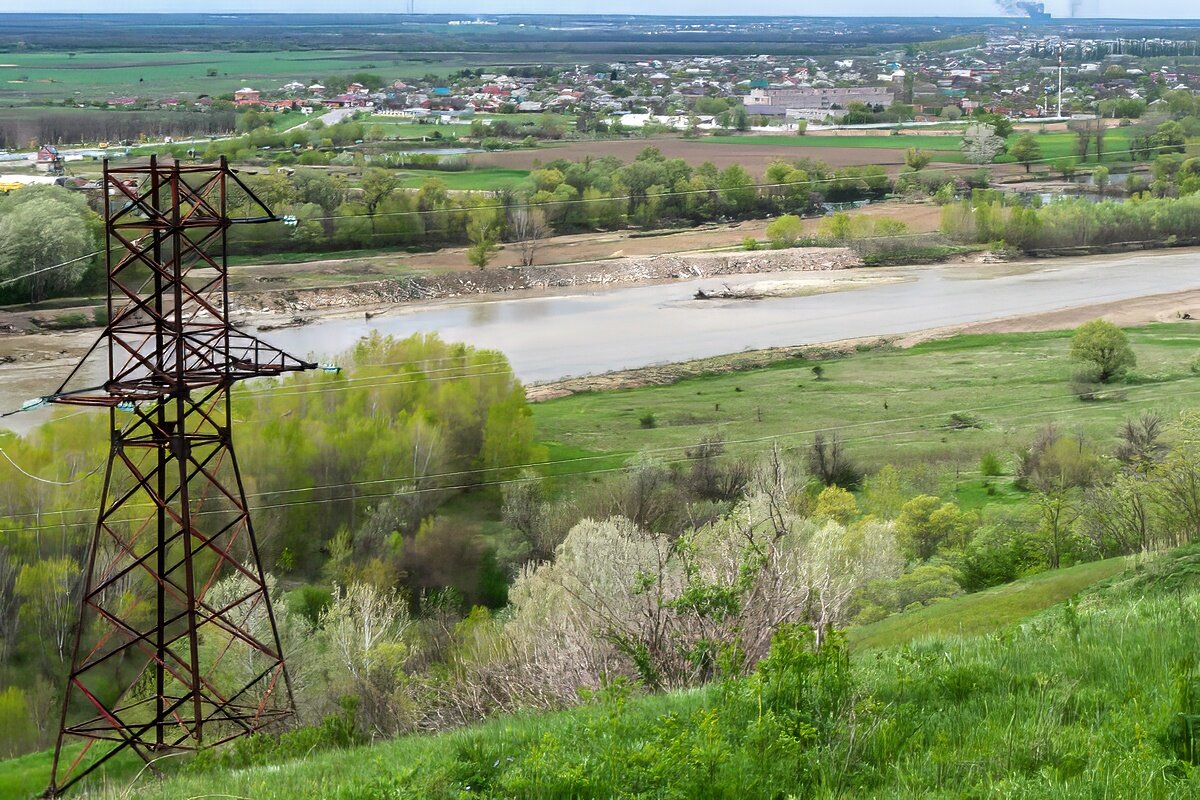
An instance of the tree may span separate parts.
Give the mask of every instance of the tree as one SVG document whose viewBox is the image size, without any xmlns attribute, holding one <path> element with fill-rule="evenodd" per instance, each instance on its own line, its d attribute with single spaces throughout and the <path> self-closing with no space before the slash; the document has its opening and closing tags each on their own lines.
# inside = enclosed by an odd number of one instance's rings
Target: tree
<svg viewBox="0 0 1200 800">
<path fill-rule="evenodd" d="M 1092 175 L 1093 181 L 1099 193 L 1103 194 L 1107 187 L 1109 180 L 1109 169 L 1104 166 L 1097 166 L 1093 171 Z"/>
<path fill-rule="evenodd" d="M 1097 319 L 1084 324 L 1077 329 L 1071 340 L 1070 349 L 1070 356 L 1073 360 L 1087 363 L 1093 365 L 1096 371 L 1096 380 L 1100 383 L 1106 383 L 1124 374 L 1127 370 L 1136 366 L 1136 357 L 1129 344 L 1126 334 L 1116 325 L 1101 319 Z"/>
<path fill-rule="evenodd" d="M 1009 153 L 1014 159 L 1025 167 L 1026 173 L 1030 172 L 1031 164 L 1041 159 L 1041 152 L 1040 145 L 1033 135 L 1027 134 L 1020 137 L 1009 149 Z"/>
<path fill-rule="evenodd" d="M 70 195 L 65 189 L 57 187 L 33 187 L 15 191 L 7 198 L 0 199 L 0 280 L 45 270 L 22 280 L 13 289 L 26 290 L 32 303 L 53 293 L 73 290 L 85 273 L 87 265 L 86 257 L 95 247 L 96 215 L 89 211 L 84 198 Z M 1 286 L 0 293 L 7 293 Z"/>
<path fill-rule="evenodd" d="M 468 260 L 481 270 L 486 267 L 497 249 L 497 241 L 499 236 L 497 212 L 493 209 L 475 209 L 470 212 L 468 217 L 467 234 L 469 245 L 467 250 Z"/>
<path fill-rule="evenodd" d="M 931 157 L 923 150 L 918 148 L 909 148 L 905 154 L 905 165 L 917 173 L 930 164 Z"/>
<path fill-rule="evenodd" d="M 1004 147 L 1004 140 L 997 136 L 993 127 L 986 124 L 979 123 L 970 125 L 966 130 L 963 137 L 962 150 L 969 162 L 979 164 L 991 163 Z"/>
<path fill-rule="evenodd" d="M 943 503 L 940 498 L 930 495 L 920 495 L 904 503 L 896 520 L 896 529 L 899 542 L 906 555 L 912 560 L 927 561 L 944 545 L 959 547 L 965 544 L 971 525 L 969 517 L 953 503 Z"/>
<path fill-rule="evenodd" d="M 743 167 L 737 164 L 733 164 L 721 171 L 718 183 L 722 200 L 733 208 L 736 213 L 745 213 L 752 209 L 757 196 L 752 177 Z"/>
<path fill-rule="evenodd" d="M 374 232 L 374 216 L 380 203 L 390 196 L 400 186 L 400 179 L 395 173 L 379 168 L 370 168 L 364 176 L 362 190 L 362 201 L 372 222 L 372 228 Z"/>
<path fill-rule="evenodd" d="M 515 208 L 510 215 L 509 229 L 513 238 L 520 245 L 521 262 L 523 266 L 529 266 L 533 264 L 537 248 L 541 239 L 547 234 L 547 228 L 545 214 L 541 208 L 531 206 Z"/>
<path fill-rule="evenodd" d="M 742 133 L 750 129 L 748 114 L 744 105 L 739 105 L 734 109 L 733 116 L 733 123 L 736 130 Z"/>
<path fill-rule="evenodd" d="M 803 234 L 803 222 L 798 216 L 789 214 L 781 216 L 767 225 L 766 234 L 773 246 L 781 248 L 794 247 Z"/>
<path fill-rule="evenodd" d="M 73 589 L 80 570 L 79 564 L 70 558 L 54 558 L 23 565 L 14 582 L 14 593 L 23 601 L 18 612 L 22 625 L 37 636 L 48 671 L 64 665 L 71 632 L 74 626 L 76 609 Z M 50 660 L 51 653 L 57 657 L 57 666 Z"/>
</svg>

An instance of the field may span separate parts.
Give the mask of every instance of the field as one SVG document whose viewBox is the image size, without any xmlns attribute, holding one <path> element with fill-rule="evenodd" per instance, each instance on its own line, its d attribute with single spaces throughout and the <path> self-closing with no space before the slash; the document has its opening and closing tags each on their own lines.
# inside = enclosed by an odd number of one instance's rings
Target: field
<svg viewBox="0 0 1200 800">
<path fill-rule="evenodd" d="M 515 187 L 529 176 L 528 170 L 499 168 L 480 168 L 463 171 L 425 170 L 403 169 L 396 174 L 401 178 L 401 186 L 405 188 L 419 188 L 426 180 L 433 179 L 439 180 L 452 190 L 473 191 L 492 191 L 507 187 Z"/>
<path fill-rule="evenodd" d="M 859 148 L 873 151 L 890 149 L 904 151 L 910 148 L 918 148 L 927 152 L 935 163 L 967 163 L 961 153 L 962 136 L 941 134 L 859 135 L 829 135 L 812 134 L 803 136 L 750 135 L 746 136 L 715 136 L 700 140 L 707 143 L 772 147 L 773 151 L 782 148 L 820 148 L 822 152 L 813 156 L 837 165 L 839 158 L 852 158 L 851 152 Z M 1034 134 L 1041 150 L 1041 159 L 1044 164 L 1051 164 L 1056 159 L 1076 157 L 1075 145 L 1078 138 L 1072 133 L 1060 131 Z M 1126 161 L 1130 135 L 1129 128 L 1111 128 L 1106 133 L 1104 147 L 1104 162 Z M 1027 132 L 1012 133 L 1007 142 L 1010 147 Z M 1089 160 L 1095 162 L 1095 153 L 1091 150 Z M 839 155 L 832 157 L 825 155 L 831 150 Z M 998 163 L 1003 163 L 1007 158 L 1002 156 Z"/>
<path fill-rule="evenodd" d="M 959 135 L 933 134 L 826 135 L 815 133 L 802 136 L 742 135 L 713 136 L 704 138 L 702 142 L 722 144 L 765 145 L 779 145 L 791 147 L 881 148 L 892 149 L 920 148 L 930 152 L 949 151 L 959 152 L 963 138 Z"/>
<path fill-rule="evenodd" d="M 720 168 L 739 163 L 754 175 L 761 175 L 772 162 L 779 160 L 789 161 L 804 157 L 814 158 L 836 167 L 882 165 L 894 176 L 903 167 L 905 151 L 912 146 L 927 151 L 934 164 L 953 164 L 952 169 L 972 170 L 978 167 L 967 163 L 961 152 L 961 136 L 937 134 L 868 135 L 860 136 L 772 135 L 716 136 L 688 139 L 670 137 L 568 143 L 543 146 L 536 150 L 523 150 L 472 155 L 469 159 L 481 166 L 533 169 L 554 159 L 581 160 L 587 157 L 614 156 L 628 163 L 648 146 L 658 147 L 667 158 L 681 158 L 695 166 L 708 160 Z M 1074 155 L 1075 135 L 1064 132 L 1037 134 L 1044 164 Z M 1129 134 L 1126 129 L 1110 129 L 1105 142 L 1105 162 L 1125 160 Z M 1022 171 L 1021 166 L 1002 161 L 989 167 L 998 172 Z M 1013 143 L 1020 134 L 1015 134 L 1008 142 Z"/>
<path fill-rule="evenodd" d="M 823 737 L 776 750 L 761 730 L 773 722 L 772 696 L 751 680 L 728 681 L 695 691 L 641 697 L 617 687 L 579 708 L 558 713 L 504 717 L 456 733 L 405 737 L 363 748 L 303 753 L 282 764 L 265 755 L 241 768 L 177 774 L 164 783 L 143 782 L 131 791 L 112 787 L 98 796 L 123 798 L 240 797 L 268 800 L 299 797 L 360 798 L 447 798 L 471 795 L 553 798 L 600 797 L 727 797 L 738 787 L 749 796 L 776 796 L 766 788 L 823 786 L 827 793 L 798 795 L 884 798 L 971 797 L 1195 797 L 1200 775 L 1172 752 L 1171 721 L 1189 707 L 1173 690 L 1192 674 L 1185 665 L 1194 654 L 1197 617 L 1197 553 L 1193 547 L 1155 558 L 1127 570 L 1108 562 L 1039 575 L 1039 601 L 987 628 L 987 634 L 945 634 L 967 598 L 950 600 L 914 613 L 933 619 L 934 636 L 896 635 L 884 650 L 859 647 L 846 672 L 862 697 L 857 749 L 829 751 Z M 30 796 L 44 754 L 0 764 L 0 788 L 6 797 Z M 1051 605 L 1082 590 L 1071 604 Z M 895 618 L 902 629 L 911 611 Z"/>
<path fill-rule="evenodd" d="M 854 458 L 867 467 L 944 462 L 959 476 L 970 476 L 982 454 L 992 451 L 1006 461 L 1048 422 L 1091 437 L 1105 449 L 1123 420 L 1154 409 L 1168 418 L 1194 405 L 1200 380 L 1188 367 L 1200 347 L 1200 328 L 1188 323 L 1160 323 L 1129 331 L 1140 364 L 1133 383 L 1115 388 L 1112 401 L 1085 403 L 1073 396 L 1068 382 L 1076 367 L 1066 358 L 1070 331 L 959 336 L 902 350 L 878 349 L 820 360 L 794 358 L 765 369 L 692 378 L 667 386 L 582 394 L 536 404 L 533 411 L 540 435 L 552 447 L 574 455 L 654 453 L 668 460 L 680 458 L 682 449 L 718 432 L 735 452 L 760 452 L 775 442 L 798 454 L 819 431 L 837 432 Z M 576 463 L 581 470 L 619 463 L 618 457 Z M 961 481 L 958 491 L 976 495 L 980 489 L 978 479 Z M 641 419 L 652 413 L 655 427 L 645 427 Z M 818 363 L 824 371 L 819 380 L 812 371 Z"/>
<path fill-rule="evenodd" d="M 818 158 L 834 166 L 846 166 L 878 164 L 888 167 L 890 172 L 897 172 L 903 164 L 904 149 L 873 147 L 827 147 L 816 153 L 799 152 L 792 143 L 802 137 L 750 137 L 762 143 L 740 143 L 741 137 L 731 137 L 732 143 L 716 142 L 705 139 L 684 139 L 675 137 L 579 142 L 543 146 L 538 149 L 476 154 L 469 158 L 478 165 L 531 169 L 555 159 L 581 161 L 587 157 L 614 156 L 626 162 L 632 161 L 645 147 L 658 147 L 667 158 L 681 158 L 695 166 L 707 161 L 721 168 L 736 164 L 743 166 L 753 175 L 761 175 L 773 161 L 795 159 L 804 155 Z"/>
<path fill-rule="evenodd" d="M 247 85 L 271 91 L 293 80 L 309 83 L 335 75 L 366 71 L 392 78 L 418 78 L 427 74 L 444 75 L 467 66 L 485 66 L 469 55 L 435 54 L 400 57 L 397 53 L 344 50 L 280 50 L 259 52 L 154 52 L 0 53 L 0 101 L 30 103 L 67 99 L 80 95 L 87 100 L 109 96 L 140 96 L 165 97 L 179 93 L 220 95 Z"/>
</svg>

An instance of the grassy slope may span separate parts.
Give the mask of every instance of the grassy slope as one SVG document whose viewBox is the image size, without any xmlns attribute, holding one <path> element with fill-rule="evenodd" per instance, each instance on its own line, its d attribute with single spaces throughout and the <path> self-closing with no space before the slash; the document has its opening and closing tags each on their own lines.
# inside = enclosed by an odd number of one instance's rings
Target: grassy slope
<svg viewBox="0 0 1200 800">
<path fill-rule="evenodd" d="M 555 453 L 566 457 L 651 451 L 671 460 L 705 436 L 721 432 L 733 452 L 756 452 L 769 448 L 773 438 L 784 448 L 806 448 L 815 431 L 838 431 L 851 453 L 867 464 L 951 461 L 970 471 L 982 453 L 992 451 L 1006 459 L 1046 423 L 1055 422 L 1106 443 L 1123 420 L 1153 408 L 1168 417 L 1193 406 L 1200 379 L 1189 371 L 1189 363 L 1200 347 L 1200 325 L 1169 322 L 1130 330 L 1129 334 L 1139 360 L 1138 373 L 1145 382 L 1120 388 L 1127 393 L 1123 402 L 1081 403 L 1071 392 L 1068 381 L 1076 368 L 1067 357 L 1070 332 L 959 336 L 902 350 L 880 349 L 822 361 L 824 376 L 818 382 L 811 371 L 815 361 L 794 358 L 764 369 L 691 378 L 670 385 L 583 394 L 537 404 L 532 408 L 539 434 Z M 980 427 L 952 431 L 948 426 L 951 412 L 967 412 L 977 417 Z M 599 459 L 560 464 L 559 472 L 611 466 L 611 461 Z M 966 487 L 968 506 L 982 500 L 982 486 Z M 648 411 L 655 415 L 655 428 L 644 428 L 639 419 Z"/>
<path fill-rule="evenodd" d="M 836 763 L 822 762 L 816 775 L 829 783 L 822 791 L 801 770 L 788 771 L 789 758 L 801 762 L 805 747 L 754 738 L 756 697 L 740 685 L 598 704 L 561 713 L 503 718 L 460 732 L 430 737 L 412 736 L 348 752 L 316 753 L 291 763 L 179 776 L 162 784 L 141 786 L 132 797 L 161 798 L 232 796 L 263 800 L 318 797 L 351 799 L 493 797 L 610 797 L 728 797 L 736 786 L 745 797 L 769 796 L 775 790 L 815 797 L 991 798 L 1193 797 L 1200 788 L 1200 771 L 1173 757 L 1163 738 L 1175 714 L 1173 687 L 1179 664 L 1197 651 L 1200 607 L 1200 553 L 1194 547 L 1128 570 L 1082 594 L 1074 604 L 1036 611 L 1100 578 L 1106 568 L 1068 569 L 1037 577 L 1036 599 L 1018 616 L 994 621 L 993 632 L 909 640 L 913 626 L 898 626 L 890 648 L 863 652 L 855 659 L 857 679 L 875 700 L 863 706 L 865 720 L 873 715 L 880 723 L 862 726 L 854 778 L 839 776 Z M 958 617 L 965 601 L 950 601 L 932 609 L 933 616 Z M 11 785 L 0 767 L 0 789 Z"/>
<path fill-rule="evenodd" d="M 943 601 L 890 617 L 872 624 L 853 628 L 848 633 L 850 643 L 856 651 L 903 645 L 916 639 L 939 635 L 975 635 L 994 631 L 1068 598 L 1090 585 L 1121 572 L 1129 564 L 1126 558 L 1115 558 L 1042 573 L 1009 584 Z"/>
</svg>

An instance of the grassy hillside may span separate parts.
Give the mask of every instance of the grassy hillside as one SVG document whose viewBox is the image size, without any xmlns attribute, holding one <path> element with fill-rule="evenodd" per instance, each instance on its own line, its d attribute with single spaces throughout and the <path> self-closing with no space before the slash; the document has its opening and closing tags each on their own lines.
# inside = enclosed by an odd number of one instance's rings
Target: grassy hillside
<svg viewBox="0 0 1200 800">
<path fill-rule="evenodd" d="M 1132 566 L 1073 599 L 986 634 L 929 636 L 880 650 L 862 650 L 847 663 L 835 647 L 816 658 L 778 643 L 768 667 L 757 676 L 687 693 L 641 698 L 618 686 L 575 711 L 501 719 L 460 732 L 429 737 L 414 736 L 350 751 L 313 752 L 296 761 L 176 775 L 165 783 L 141 785 L 130 796 L 144 798 L 231 796 L 259 799 L 313 797 L 350 799 L 497 797 L 575 798 L 580 797 L 1038 797 L 1194 797 L 1200 789 L 1200 772 L 1189 759 L 1185 721 L 1199 713 L 1200 680 L 1194 662 L 1200 637 L 1200 548 L 1193 547 Z M 1043 575 L 1010 588 L 1035 599 L 1020 613 L 1003 609 L 998 620 L 1011 621 L 1118 569 L 1113 561 Z M 921 616 L 924 631 L 954 629 L 965 608 L 997 596 L 987 593 L 897 617 L 892 643 L 906 639 L 904 620 Z M 26 759 L 0 767 L 0 792 L 14 797 L 12 779 Z"/>
</svg>

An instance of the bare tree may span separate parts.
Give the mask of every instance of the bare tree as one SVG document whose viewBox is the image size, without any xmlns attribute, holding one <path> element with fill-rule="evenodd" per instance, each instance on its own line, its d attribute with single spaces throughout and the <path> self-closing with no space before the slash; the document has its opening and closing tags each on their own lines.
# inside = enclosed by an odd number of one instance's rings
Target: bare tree
<svg viewBox="0 0 1200 800">
<path fill-rule="evenodd" d="M 515 241 L 519 244 L 522 266 L 529 266 L 533 264 L 540 240 L 546 236 L 548 230 L 544 212 L 539 207 L 519 207 L 512 210 L 509 228 Z"/>
</svg>

